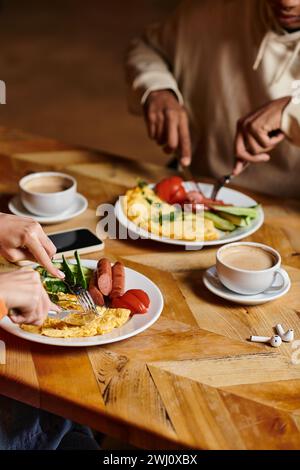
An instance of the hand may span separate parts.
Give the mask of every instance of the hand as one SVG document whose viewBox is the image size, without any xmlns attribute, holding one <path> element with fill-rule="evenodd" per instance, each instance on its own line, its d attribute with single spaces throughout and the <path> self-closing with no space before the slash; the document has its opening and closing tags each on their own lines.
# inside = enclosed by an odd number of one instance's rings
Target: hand
<svg viewBox="0 0 300 470">
<path fill-rule="evenodd" d="M 46 317 L 50 309 L 53 310 L 58 311 L 59 309 L 56 305 L 52 304 L 48 296 L 41 283 L 39 274 L 35 271 L 30 269 L 20 269 L 20 270 L 12 272 L 0 274 L 0 298 L 4 300 L 8 310 L 13 309 L 17 312 L 12 314 L 11 313 L 10 318 L 16 324 L 25 323 L 37 325 L 41 325 Z"/>
<path fill-rule="evenodd" d="M 48 238 L 40 225 L 30 218 L 21 217 L 0 213 L 0 254 L 10 262 L 17 262 L 23 260 L 35 260 L 46 268 L 49 273 L 58 278 L 64 278 L 64 274 L 52 265 L 51 259 L 56 252 L 56 248 L 49 238 Z"/>
<path fill-rule="evenodd" d="M 144 111 L 149 137 L 155 140 L 158 144 L 163 146 L 163 150 L 167 153 L 178 152 L 181 166 L 188 166 L 191 162 L 191 142 L 187 112 L 183 106 L 181 106 L 173 92 L 165 90 L 151 92 L 146 102 Z"/>
<path fill-rule="evenodd" d="M 237 124 L 237 129 L 235 138 L 234 149 L 237 160 L 233 173 L 236 175 L 240 174 L 243 169 L 243 165 L 247 162 L 257 163 L 260 162 L 266 162 L 270 160 L 269 152 L 281 142 L 286 137 L 281 130 L 281 123 L 283 111 L 289 102 L 291 97 L 286 97 L 271 101 L 245 117 L 240 119 Z"/>
</svg>

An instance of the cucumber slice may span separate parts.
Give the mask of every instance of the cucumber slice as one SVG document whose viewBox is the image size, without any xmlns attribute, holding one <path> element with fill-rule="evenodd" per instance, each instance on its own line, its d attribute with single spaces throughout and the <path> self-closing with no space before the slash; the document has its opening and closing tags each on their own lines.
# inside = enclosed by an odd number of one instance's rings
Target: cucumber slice
<svg viewBox="0 0 300 470">
<path fill-rule="evenodd" d="M 225 219 L 224 219 L 218 215 L 209 211 L 204 211 L 204 218 L 211 220 L 214 224 L 216 228 L 225 231 L 232 231 L 236 228 L 234 224 L 233 224 L 229 221 Z"/>
<path fill-rule="evenodd" d="M 258 210 L 260 206 L 258 205 L 254 207 L 247 207 L 227 206 L 220 206 L 217 205 L 213 206 L 213 209 L 217 211 L 221 211 L 230 214 L 238 216 L 248 216 L 252 218 L 256 218 L 257 216 Z"/>
</svg>

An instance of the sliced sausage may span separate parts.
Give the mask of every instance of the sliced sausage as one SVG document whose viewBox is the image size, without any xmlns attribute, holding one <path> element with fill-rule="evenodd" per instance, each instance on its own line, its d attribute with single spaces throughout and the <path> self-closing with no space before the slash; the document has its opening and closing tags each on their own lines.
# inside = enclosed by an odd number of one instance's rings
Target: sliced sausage
<svg viewBox="0 0 300 470">
<path fill-rule="evenodd" d="M 112 270 L 112 290 L 110 294 L 110 298 L 118 297 L 123 295 L 125 291 L 125 269 L 123 264 L 119 262 L 116 262 L 113 267 Z"/>
<path fill-rule="evenodd" d="M 110 261 L 106 258 L 103 258 L 98 261 L 97 268 L 97 279 L 98 287 L 100 291 L 103 295 L 108 295 L 111 293 L 112 287 L 112 270 Z"/>
<path fill-rule="evenodd" d="M 96 305 L 101 306 L 105 305 L 104 304 L 104 298 L 102 294 L 98 288 L 97 279 L 97 272 L 95 271 L 92 276 L 89 283 L 89 287 L 88 290 L 92 298 Z"/>
</svg>

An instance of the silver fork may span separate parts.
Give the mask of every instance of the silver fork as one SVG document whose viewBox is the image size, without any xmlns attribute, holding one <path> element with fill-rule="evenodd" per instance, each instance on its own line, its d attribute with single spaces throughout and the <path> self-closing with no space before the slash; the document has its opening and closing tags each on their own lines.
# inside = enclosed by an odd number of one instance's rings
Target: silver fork
<svg viewBox="0 0 300 470">
<path fill-rule="evenodd" d="M 92 311 L 93 313 L 98 314 L 97 308 L 90 294 L 87 289 L 85 289 L 79 286 L 73 286 L 68 282 L 64 279 L 63 281 L 67 286 L 72 293 L 77 296 L 77 298 L 84 311 L 88 313 Z"/>
</svg>

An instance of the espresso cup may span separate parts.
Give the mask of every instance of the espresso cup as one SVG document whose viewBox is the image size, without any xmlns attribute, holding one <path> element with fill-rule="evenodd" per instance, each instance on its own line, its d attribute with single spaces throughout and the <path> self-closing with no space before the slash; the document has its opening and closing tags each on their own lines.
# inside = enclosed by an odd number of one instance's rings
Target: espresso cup
<svg viewBox="0 0 300 470">
<path fill-rule="evenodd" d="M 216 260 L 216 266 L 218 277 L 222 284 L 230 290 L 243 295 L 253 295 L 261 293 L 269 289 L 274 282 L 275 278 L 280 272 L 281 258 L 279 253 L 272 248 L 264 244 L 248 242 L 239 242 L 226 245 L 222 247 L 217 251 Z M 256 247 L 265 252 L 274 260 L 272 265 L 265 269 L 245 269 L 230 265 L 228 261 L 228 255 L 230 250 L 234 247 L 238 248 L 239 247 Z M 242 263 L 243 250 L 241 250 L 240 258 Z M 238 254 L 238 249 L 234 251 Z"/>
<path fill-rule="evenodd" d="M 20 197 L 25 208 L 34 215 L 45 216 L 50 216 L 60 214 L 66 211 L 74 202 L 77 190 L 77 182 L 72 176 L 58 172 L 38 172 L 27 175 L 19 181 Z"/>
</svg>

